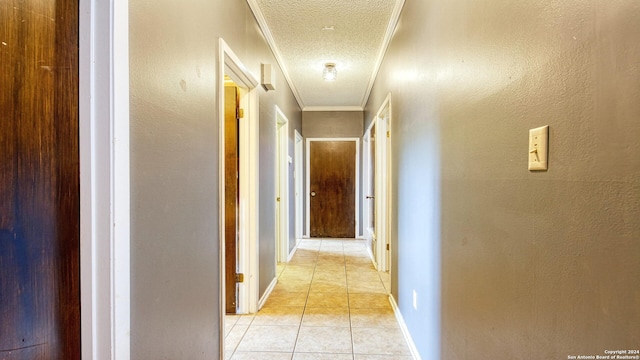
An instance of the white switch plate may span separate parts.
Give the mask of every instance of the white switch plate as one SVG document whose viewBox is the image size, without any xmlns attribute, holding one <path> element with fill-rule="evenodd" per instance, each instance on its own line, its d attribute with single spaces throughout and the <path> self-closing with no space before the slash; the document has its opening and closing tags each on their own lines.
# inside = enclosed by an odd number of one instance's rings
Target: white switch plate
<svg viewBox="0 0 640 360">
<path fill-rule="evenodd" d="M 548 150 L 548 133 L 549 125 L 544 126 L 529 130 L 529 139 L 528 170 L 547 170 Z"/>
</svg>

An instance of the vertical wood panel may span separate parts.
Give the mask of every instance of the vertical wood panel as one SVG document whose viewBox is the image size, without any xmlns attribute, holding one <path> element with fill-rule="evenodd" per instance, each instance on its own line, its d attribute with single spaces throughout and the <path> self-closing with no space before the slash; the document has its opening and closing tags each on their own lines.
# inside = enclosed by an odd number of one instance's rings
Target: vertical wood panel
<svg viewBox="0 0 640 360">
<path fill-rule="evenodd" d="M 310 146 L 310 192 L 315 192 L 316 196 L 310 197 L 310 237 L 332 237 L 355 238 L 355 170 L 356 143 L 352 141 L 311 141 Z"/>
<path fill-rule="evenodd" d="M 239 159 L 238 148 L 237 107 L 237 88 L 234 86 L 226 86 L 225 91 L 225 199 L 225 264 L 226 294 L 226 312 L 232 314 L 236 313 L 237 305 L 237 287 L 235 279 L 237 254 L 237 213 L 238 191 L 238 163 Z"/>
<path fill-rule="evenodd" d="M 5 1 L 0 4 L 0 76 L 1 101 L 0 144 L 2 167 L 0 178 L 0 273 L 0 358 L 5 359 L 80 359 L 79 240 L 78 104 L 78 0 L 29 0 L 24 1 Z"/>
</svg>

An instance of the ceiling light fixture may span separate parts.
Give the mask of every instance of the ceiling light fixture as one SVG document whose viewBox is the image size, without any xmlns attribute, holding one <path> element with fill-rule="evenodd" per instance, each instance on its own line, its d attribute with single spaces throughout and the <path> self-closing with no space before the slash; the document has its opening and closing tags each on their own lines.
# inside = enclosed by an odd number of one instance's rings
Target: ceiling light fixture
<svg viewBox="0 0 640 360">
<path fill-rule="evenodd" d="M 332 81 L 336 80 L 337 76 L 337 72 L 335 63 L 327 63 L 324 65 L 323 74 L 323 79 L 326 81 Z"/>
</svg>

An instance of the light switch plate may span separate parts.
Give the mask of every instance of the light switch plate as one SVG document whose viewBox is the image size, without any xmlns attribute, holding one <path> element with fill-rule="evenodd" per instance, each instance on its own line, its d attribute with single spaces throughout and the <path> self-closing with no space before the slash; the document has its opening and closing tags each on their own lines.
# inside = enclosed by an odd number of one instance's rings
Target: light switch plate
<svg viewBox="0 0 640 360">
<path fill-rule="evenodd" d="M 529 139 L 528 170 L 547 170 L 548 166 L 547 164 L 548 158 L 548 133 L 549 125 L 544 126 L 529 130 Z"/>
</svg>

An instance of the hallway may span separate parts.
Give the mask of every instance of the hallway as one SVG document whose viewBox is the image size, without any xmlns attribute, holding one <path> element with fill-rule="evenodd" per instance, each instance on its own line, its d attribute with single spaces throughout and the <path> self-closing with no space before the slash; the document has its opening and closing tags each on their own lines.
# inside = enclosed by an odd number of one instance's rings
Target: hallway
<svg viewBox="0 0 640 360">
<path fill-rule="evenodd" d="M 324 359 L 341 360 L 372 360 L 411 359 L 410 352 L 388 299 L 389 273 L 379 273 L 374 269 L 363 240 L 306 239 L 301 241 L 295 254 L 290 262 L 278 266 L 278 282 L 263 308 L 256 315 L 227 315 L 225 327 L 225 359 L 296 360 Z"/>
</svg>

